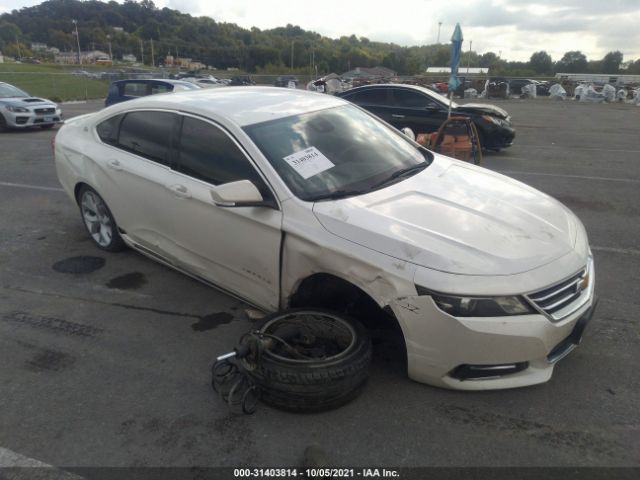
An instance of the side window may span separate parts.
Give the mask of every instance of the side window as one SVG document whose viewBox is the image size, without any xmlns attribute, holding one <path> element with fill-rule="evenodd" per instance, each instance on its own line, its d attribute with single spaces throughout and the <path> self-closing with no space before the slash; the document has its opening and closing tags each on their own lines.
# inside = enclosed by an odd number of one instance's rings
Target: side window
<svg viewBox="0 0 640 480">
<path fill-rule="evenodd" d="M 111 145 L 117 145 L 118 135 L 118 131 L 120 123 L 122 119 L 123 115 L 116 115 L 102 122 L 96 127 L 96 131 L 101 140 L 105 143 Z"/>
<path fill-rule="evenodd" d="M 157 83 L 155 84 L 151 84 L 151 94 L 167 93 L 168 92 L 172 91 L 172 89 L 169 85 Z"/>
<path fill-rule="evenodd" d="M 184 117 L 179 152 L 179 171 L 185 174 L 212 184 L 217 185 L 245 179 L 252 181 L 265 197 L 272 197 L 268 189 L 255 169 L 244 154 L 225 132 L 211 124 L 189 117 Z"/>
<path fill-rule="evenodd" d="M 130 82 L 126 82 L 124 86 L 124 95 L 127 96 L 139 97 L 147 95 L 147 83 Z"/>
<path fill-rule="evenodd" d="M 350 101 L 359 105 L 388 105 L 387 96 L 387 89 L 381 88 L 373 89 L 357 92 L 345 98 Z"/>
<path fill-rule="evenodd" d="M 426 108 L 431 102 L 426 96 L 414 91 L 399 89 L 394 89 L 393 92 L 394 99 L 394 103 L 396 106 L 408 108 Z"/>
<path fill-rule="evenodd" d="M 171 156 L 171 138 L 177 116 L 173 113 L 152 111 L 129 112 L 121 122 L 118 144 L 123 149 L 162 164 L 169 165 Z"/>
</svg>

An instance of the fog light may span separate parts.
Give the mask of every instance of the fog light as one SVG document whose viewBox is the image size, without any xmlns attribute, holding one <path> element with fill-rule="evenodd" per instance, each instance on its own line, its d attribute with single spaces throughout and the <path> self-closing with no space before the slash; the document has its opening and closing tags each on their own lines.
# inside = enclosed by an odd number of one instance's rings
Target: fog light
<svg viewBox="0 0 640 480">
<path fill-rule="evenodd" d="M 529 362 L 519 362 L 515 363 L 498 365 L 472 365 L 464 364 L 457 367 L 451 372 L 450 376 L 462 380 L 485 380 L 491 378 L 498 378 L 503 376 L 513 374 L 524 370 L 529 367 Z"/>
</svg>

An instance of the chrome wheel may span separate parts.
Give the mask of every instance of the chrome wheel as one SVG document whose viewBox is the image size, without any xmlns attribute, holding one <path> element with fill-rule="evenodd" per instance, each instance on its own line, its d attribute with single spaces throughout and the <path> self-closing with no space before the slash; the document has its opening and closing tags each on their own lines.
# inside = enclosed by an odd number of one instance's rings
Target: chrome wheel
<svg viewBox="0 0 640 480">
<path fill-rule="evenodd" d="M 81 202 L 81 210 L 83 219 L 87 229 L 95 242 L 101 247 L 106 248 L 110 246 L 112 242 L 114 230 L 114 225 L 106 205 L 102 199 L 94 192 L 90 190 L 83 191 Z"/>
</svg>

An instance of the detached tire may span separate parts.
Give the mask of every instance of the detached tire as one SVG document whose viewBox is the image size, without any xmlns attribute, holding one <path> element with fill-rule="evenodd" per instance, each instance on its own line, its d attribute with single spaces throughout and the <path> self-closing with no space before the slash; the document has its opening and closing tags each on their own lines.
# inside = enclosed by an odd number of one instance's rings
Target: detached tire
<svg viewBox="0 0 640 480">
<path fill-rule="evenodd" d="M 367 380 L 372 350 L 370 338 L 364 326 L 356 320 L 327 310 L 301 308 L 278 312 L 267 316 L 259 330 L 260 334 L 281 337 L 288 335 L 287 343 L 304 354 L 304 358 L 296 358 L 282 342 L 274 341 L 271 347 L 265 349 L 255 363 L 247 359 L 242 360 L 248 374 L 261 388 L 261 400 L 274 407 L 295 412 L 316 412 L 336 408 L 355 398 L 362 390 Z M 298 337 L 291 339 L 292 333 L 297 331 Z"/>
</svg>

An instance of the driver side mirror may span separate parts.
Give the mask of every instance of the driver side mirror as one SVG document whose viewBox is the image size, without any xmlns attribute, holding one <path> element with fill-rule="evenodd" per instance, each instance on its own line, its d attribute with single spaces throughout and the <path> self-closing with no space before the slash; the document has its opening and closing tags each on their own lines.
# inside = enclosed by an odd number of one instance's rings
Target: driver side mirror
<svg viewBox="0 0 640 480">
<path fill-rule="evenodd" d="M 401 132 L 409 138 L 414 141 L 416 140 L 416 136 L 412 129 L 407 127 L 405 127 L 401 129 Z"/>
<path fill-rule="evenodd" d="M 223 184 L 213 187 L 210 191 L 211 198 L 216 206 L 223 207 L 237 207 L 260 206 L 270 206 L 269 202 L 265 202 L 261 194 L 255 185 L 250 180 L 240 180 Z"/>
</svg>

